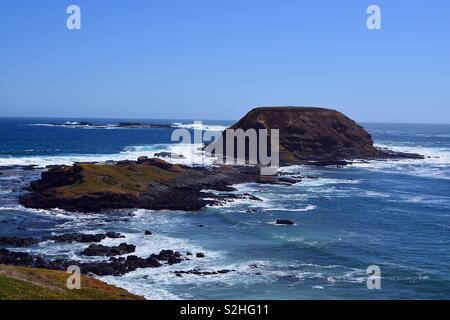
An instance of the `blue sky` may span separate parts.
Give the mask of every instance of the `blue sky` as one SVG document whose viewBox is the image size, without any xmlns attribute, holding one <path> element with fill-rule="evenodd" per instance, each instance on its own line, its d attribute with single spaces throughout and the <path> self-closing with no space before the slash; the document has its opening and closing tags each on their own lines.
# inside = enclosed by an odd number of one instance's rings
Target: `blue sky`
<svg viewBox="0 0 450 320">
<path fill-rule="evenodd" d="M 397 0 L 393 1 L 366 0 L 307 0 L 238 0 L 99 0 L 43 1 L 1 0 L 0 5 L 0 116 L 124 117 L 137 118 L 238 119 L 254 106 L 287 105 L 311 105 L 338 109 L 358 121 L 369 122 L 407 122 L 450 123 L 450 1 Z M 371 4 L 378 4 L 382 11 L 382 30 L 372 32 L 366 28 L 366 9 Z M 66 27 L 66 8 L 71 4 L 80 5 L 82 14 L 82 30 L 69 31 Z"/>
</svg>

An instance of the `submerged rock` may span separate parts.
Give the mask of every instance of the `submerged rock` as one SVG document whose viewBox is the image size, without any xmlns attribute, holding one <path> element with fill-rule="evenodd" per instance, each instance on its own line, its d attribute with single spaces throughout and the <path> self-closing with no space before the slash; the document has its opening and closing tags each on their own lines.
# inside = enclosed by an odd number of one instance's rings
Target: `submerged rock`
<svg viewBox="0 0 450 320">
<path fill-rule="evenodd" d="M 108 232 L 104 235 L 106 235 L 106 237 L 114 239 L 119 238 L 124 238 L 126 237 L 120 234 L 121 233 L 113 232 Z"/>
<path fill-rule="evenodd" d="M 281 225 L 294 225 L 294 222 L 291 221 L 286 219 L 278 219 L 276 222 L 276 224 Z"/>
<path fill-rule="evenodd" d="M 155 155 L 153 156 L 157 157 L 166 158 L 177 159 L 185 159 L 185 156 L 176 153 L 166 152 L 161 152 L 153 154 Z"/>
</svg>

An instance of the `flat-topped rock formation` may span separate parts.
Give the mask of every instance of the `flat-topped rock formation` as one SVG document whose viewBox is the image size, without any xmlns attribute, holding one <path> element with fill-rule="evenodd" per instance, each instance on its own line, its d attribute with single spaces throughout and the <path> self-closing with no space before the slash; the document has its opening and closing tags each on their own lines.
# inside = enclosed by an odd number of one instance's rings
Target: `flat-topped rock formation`
<svg viewBox="0 0 450 320">
<path fill-rule="evenodd" d="M 394 157 L 405 158 L 423 158 L 419 155 L 399 153 L 378 149 L 374 147 L 371 135 L 361 126 L 340 112 L 330 109 L 306 107 L 260 107 L 252 110 L 229 129 L 241 129 L 245 130 L 252 129 L 279 129 L 280 159 L 280 164 L 295 164 L 313 162 L 319 162 L 331 164 L 341 160 L 390 158 Z M 224 143 L 223 154 L 226 154 L 225 132 L 222 136 Z"/>
<path fill-rule="evenodd" d="M 72 166 L 56 166 L 42 173 L 40 180 L 32 182 L 28 188 L 30 192 L 22 196 L 19 200 L 21 204 L 27 207 L 44 209 L 59 208 L 69 211 L 90 212 L 98 212 L 110 209 L 125 209 L 138 208 L 158 210 L 178 210 L 191 211 L 198 210 L 206 206 L 224 203 L 239 198 L 243 198 L 257 201 L 260 199 L 248 194 L 219 193 L 234 190 L 231 185 L 239 183 L 252 182 L 258 182 L 259 172 L 256 167 L 235 167 L 227 166 L 216 168 L 193 168 L 176 164 L 171 164 L 161 159 L 142 157 L 135 161 L 123 161 L 115 163 L 79 163 Z M 282 177 L 273 177 L 271 183 L 294 183 L 297 181 L 288 181 Z M 207 192 L 202 190 L 215 190 L 220 192 Z"/>
</svg>

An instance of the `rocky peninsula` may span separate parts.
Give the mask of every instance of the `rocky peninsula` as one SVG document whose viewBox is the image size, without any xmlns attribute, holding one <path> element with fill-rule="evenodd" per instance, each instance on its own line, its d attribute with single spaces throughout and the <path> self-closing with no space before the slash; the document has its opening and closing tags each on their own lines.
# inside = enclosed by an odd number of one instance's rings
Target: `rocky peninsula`
<svg viewBox="0 0 450 320">
<path fill-rule="evenodd" d="M 28 189 L 30 192 L 23 195 L 19 200 L 21 204 L 27 207 L 44 209 L 59 208 L 67 211 L 90 212 L 98 212 L 108 209 L 121 209 L 140 208 L 156 210 L 176 210 L 193 211 L 198 210 L 208 205 L 214 205 L 226 202 L 237 198 L 245 198 L 257 201 L 260 199 L 248 194 L 234 194 L 228 192 L 234 190 L 231 185 L 239 183 L 260 181 L 259 171 L 252 167 L 239 167 L 225 166 L 218 168 L 190 167 L 176 164 L 171 164 L 161 159 L 142 157 L 135 161 L 122 161 L 114 163 L 78 163 L 72 166 L 56 166 L 42 173 L 40 180 L 32 182 Z M 261 182 L 282 183 L 295 183 L 296 181 L 281 177 L 269 177 L 269 181 Z M 217 192 L 205 191 L 212 190 Z"/>
</svg>

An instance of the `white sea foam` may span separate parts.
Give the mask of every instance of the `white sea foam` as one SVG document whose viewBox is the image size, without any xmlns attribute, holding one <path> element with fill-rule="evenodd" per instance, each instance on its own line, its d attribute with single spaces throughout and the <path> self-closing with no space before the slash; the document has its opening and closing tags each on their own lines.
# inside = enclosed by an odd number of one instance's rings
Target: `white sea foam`
<svg viewBox="0 0 450 320">
<path fill-rule="evenodd" d="M 172 123 L 172 126 L 176 128 L 189 129 L 207 131 L 211 131 L 220 132 L 224 131 L 227 127 L 226 126 L 218 125 L 212 125 L 196 123 L 184 124 L 179 122 L 176 122 Z"/>
<path fill-rule="evenodd" d="M 374 198 L 390 198 L 393 196 L 390 194 L 381 192 L 371 191 L 365 190 L 367 191 L 363 191 L 364 193 L 363 195 L 367 197 Z"/>
<path fill-rule="evenodd" d="M 300 208 L 291 208 L 281 207 L 277 207 L 266 209 L 266 211 L 281 211 L 298 212 L 305 212 L 309 211 L 314 210 L 318 207 L 314 205 L 307 205 L 306 207 Z"/>
<path fill-rule="evenodd" d="M 13 205 L 5 205 L 0 207 L 0 211 L 16 211 L 33 213 L 33 214 L 45 216 L 51 216 L 57 218 L 72 219 L 76 219 L 77 215 L 57 208 L 48 210 L 44 209 L 41 209 L 27 208 L 21 205 L 15 204 Z"/>
<path fill-rule="evenodd" d="M 164 158 L 167 162 L 189 165 L 209 165 L 213 163 L 214 158 L 205 158 L 201 149 L 202 145 L 196 144 L 158 144 L 154 145 L 132 146 L 127 147 L 121 152 L 114 154 L 92 154 L 82 155 L 78 154 L 70 155 L 41 156 L 21 157 L 0 157 L 0 166 L 25 166 L 34 165 L 41 168 L 51 165 L 71 165 L 76 162 L 102 162 L 111 161 L 134 160 L 141 156 L 154 157 L 155 153 L 162 152 L 169 152 L 183 155 L 185 159 L 169 158 Z"/>
<path fill-rule="evenodd" d="M 157 153 L 163 151 L 181 155 L 185 158 L 162 158 L 168 162 L 189 165 L 206 165 L 204 166 L 213 165 L 215 158 L 209 157 L 205 157 L 204 153 L 202 150 L 203 144 L 190 144 L 179 143 L 175 144 L 160 145 L 140 146 L 127 147 L 126 151 L 131 153 L 144 155 L 145 156 L 153 157 Z"/>
<path fill-rule="evenodd" d="M 117 125 L 112 124 L 98 125 L 82 125 L 78 122 L 66 122 L 63 124 L 52 124 L 44 123 L 28 124 L 31 126 L 37 126 L 52 127 L 56 127 L 74 129 L 127 129 L 124 127 L 120 127 Z"/>
<path fill-rule="evenodd" d="M 322 286 L 312 286 L 313 289 L 318 289 L 322 290 L 325 288 Z"/>
<path fill-rule="evenodd" d="M 384 148 L 388 148 L 398 152 L 415 153 L 420 154 L 425 156 L 425 159 L 405 159 L 381 161 L 382 160 L 366 161 L 357 161 L 350 165 L 349 168 L 361 168 L 367 170 L 417 176 L 423 177 L 450 180 L 450 148 L 435 148 L 411 146 L 379 145 L 376 147 Z"/>
<path fill-rule="evenodd" d="M 315 178 L 313 179 L 305 179 L 298 183 L 296 186 L 303 187 L 319 187 L 328 185 L 345 184 L 360 184 L 362 180 L 348 179 L 342 179 L 322 178 Z"/>
</svg>

